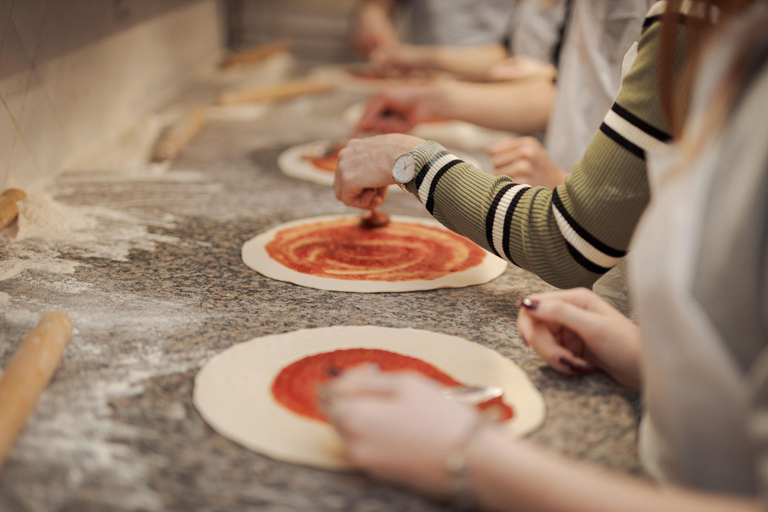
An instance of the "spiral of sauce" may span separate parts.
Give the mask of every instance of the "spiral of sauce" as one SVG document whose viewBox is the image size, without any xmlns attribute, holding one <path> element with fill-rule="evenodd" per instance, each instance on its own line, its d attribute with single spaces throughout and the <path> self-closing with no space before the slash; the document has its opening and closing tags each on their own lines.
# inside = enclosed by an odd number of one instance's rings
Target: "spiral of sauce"
<svg viewBox="0 0 768 512">
<path fill-rule="evenodd" d="M 306 224 L 280 230 L 265 247 L 269 257 L 295 271 L 320 277 L 348 280 L 383 281 L 389 282 L 419 280 L 434 280 L 452 273 L 464 271 L 482 263 L 486 253 L 474 243 L 445 229 L 403 222 L 391 222 L 384 227 L 376 229 L 361 228 L 358 218 L 344 218 L 336 220 Z"/>
<path fill-rule="evenodd" d="M 447 387 L 464 385 L 436 367 L 419 359 L 386 350 L 357 348 L 339 350 L 312 355 L 294 362 L 282 369 L 273 382 L 271 389 L 272 396 L 280 404 L 295 413 L 310 419 L 323 422 L 327 421 L 318 406 L 317 388 L 345 370 L 365 364 L 375 363 L 381 371 L 390 372 L 414 371 Z M 499 397 L 477 405 L 479 411 L 498 406 L 501 420 L 509 420 L 514 416 L 512 408 Z"/>
<path fill-rule="evenodd" d="M 312 158 L 311 162 L 315 168 L 319 169 L 319 170 L 331 173 L 335 173 L 336 169 L 338 165 L 339 155 L 340 152 L 343 148 L 343 146 L 339 146 L 328 156 Z"/>
</svg>

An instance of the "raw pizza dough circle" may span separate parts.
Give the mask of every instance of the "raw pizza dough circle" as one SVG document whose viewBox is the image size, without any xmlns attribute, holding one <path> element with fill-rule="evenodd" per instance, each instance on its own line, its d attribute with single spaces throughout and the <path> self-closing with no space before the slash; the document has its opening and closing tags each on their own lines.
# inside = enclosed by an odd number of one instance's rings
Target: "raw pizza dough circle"
<svg viewBox="0 0 768 512">
<path fill-rule="evenodd" d="M 521 436 L 533 431 L 543 423 L 545 416 L 545 404 L 542 396 L 520 367 L 494 350 L 458 337 L 423 330 L 390 328 L 370 326 L 338 326 L 326 328 L 309 329 L 258 338 L 233 346 L 211 359 L 196 376 L 194 390 L 194 404 L 205 421 L 221 435 L 247 448 L 277 460 L 334 470 L 343 470 L 352 468 L 343 455 L 341 440 L 329 424 L 307 419 L 278 404 L 271 395 L 272 381 L 282 369 L 295 361 L 314 354 L 349 348 L 372 348 L 386 350 L 421 359 L 439 368 L 458 380 L 469 385 L 497 386 L 504 390 L 504 399 L 514 410 L 515 416 L 502 427 L 512 435 Z"/>
<path fill-rule="evenodd" d="M 408 134 L 422 139 L 435 141 L 443 145 L 470 151 L 483 151 L 489 146 L 494 144 L 503 138 L 511 135 L 508 133 L 479 126 L 468 122 L 456 120 L 446 120 L 444 121 L 420 123 L 411 129 Z M 366 102 L 359 102 L 351 105 L 344 110 L 343 115 L 344 120 L 351 126 L 357 126 L 365 111 Z"/>
<path fill-rule="evenodd" d="M 282 224 L 258 235 L 245 243 L 241 252 L 243 262 L 252 269 L 270 278 L 312 288 L 333 291 L 360 293 L 406 292 L 428 290 L 443 288 L 458 288 L 486 283 L 502 275 L 508 265 L 505 261 L 486 251 L 484 259 L 480 264 L 461 272 L 456 272 L 433 280 L 385 281 L 347 280 L 324 277 L 298 272 L 283 265 L 268 255 L 266 246 L 279 231 L 297 226 L 349 218 L 357 219 L 360 217 L 347 215 L 332 215 L 302 219 Z M 403 216 L 390 216 L 393 222 L 404 222 L 437 228 L 447 231 L 440 223 L 434 220 Z"/>
<path fill-rule="evenodd" d="M 333 186 L 335 173 L 322 170 L 315 167 L 310 159 L 305 157 L 305 155 L 312 154 L 314 149 L 325 146 L 328 141 L 322 140 L 305 143 L 294 146 L 287 149 L 280 154 L 277 161 L 278 167 L 282 173 L 290 177 L 323 185 L 329 186 Z M 454 151 L 453 154 L 459 158 L 479 168 L 479 164 L 471 156 Z M 391 185 L 388 189 L 388 193 L 403 193 L 402 189 L 396 185 Z"/>
</svg>

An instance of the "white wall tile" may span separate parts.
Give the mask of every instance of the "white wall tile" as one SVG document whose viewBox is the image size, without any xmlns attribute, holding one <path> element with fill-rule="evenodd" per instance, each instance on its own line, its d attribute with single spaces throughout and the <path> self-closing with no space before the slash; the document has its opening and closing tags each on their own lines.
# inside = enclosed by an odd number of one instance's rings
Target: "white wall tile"
<svg viewBox="0 0 768 512">
<path fill-rule="evenodd" d="M 138 19 L 124 18 L 117 20 L 113 2 L 101 0 L 0 0 L 0 142 L 0 186 L 27 185 L 38 178 L 54 176 L 73 157 L 91 151 L 126 129 L 149 110 L 164 101 L 202 66 L 212 64 L 220 53 L 220 35 L 216 0 L 178 0 L 162 8 L 142 5 Z"/>
<path fill-rule="evenodd" d="M 23 139 L 17 131 L 13 141 L 10 159 L 8 165 L 9 170 L 6 181 L 8 186 L 21 187 L 25 187 L 39 180 L 45 176 L 42 172 L 33 155 Z"/>
<path fill-rule="evenodd" d="M 23 109 L 26 91 L 29 84 L 31 69 L 31 62 L 24 45 L 14 25 L 10 22 L 6 28 L 0 55 L 0 96 L 5 103 L 12 116 L 18 117 Z"/>
<path fill-rule="evenodd" d="M 47 20 L 47 13 L 49 0 L 18 0 L 13 5 L 11 11 L 11 18 L 27 50 L 28 55 L 34 60 L 42 32 Z"/>
</svg>

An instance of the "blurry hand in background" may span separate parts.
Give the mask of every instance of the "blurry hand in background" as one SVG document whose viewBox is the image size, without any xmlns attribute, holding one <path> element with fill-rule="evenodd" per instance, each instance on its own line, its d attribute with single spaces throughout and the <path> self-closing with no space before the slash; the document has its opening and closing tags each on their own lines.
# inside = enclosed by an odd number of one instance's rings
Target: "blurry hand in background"
<svg viewBox="0 0 768 512">
<path fill-rule="evenodd" d="M 526 136 L 517 138 L 505 138 L 488 148 L 494 167 L 494 174 L 499 175 L 506 175 L 512 178 L 515 182 L 535 186 L 543 186 L 553 189 L 565 182 L 566 173 L 559 169 L 550 159 L 541 143 L 533 137 Z"/>
</svg>

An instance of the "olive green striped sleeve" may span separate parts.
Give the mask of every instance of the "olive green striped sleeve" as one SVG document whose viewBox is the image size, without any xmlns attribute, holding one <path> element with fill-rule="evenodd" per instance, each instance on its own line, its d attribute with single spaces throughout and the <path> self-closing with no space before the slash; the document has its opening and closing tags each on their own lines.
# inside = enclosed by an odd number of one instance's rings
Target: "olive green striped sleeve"
<svg viewBox="0 0 768 512">
<path fill-rule="evenodd" d="M 507 177 L 489 175 L 458 159 L 437 143 L 428 141 L 414 149 L 417 173 L 413 189 L 430 214 L 451 230 L 463 235 L 490 251 L 560 287 L 589 286 L 625 255 L 634 229 L 650 198 L 644 153 L 671 140 L 659 103 L 656 82 L 656 71 L 659 49 L 659 23 L 650 23 L 644 29 L 638 45 L 638 55 L 634 65 L 623 81 L 615 103 L 582 158 L 564 184 L 554 190 L 517 184 Z"/>
</svg>

